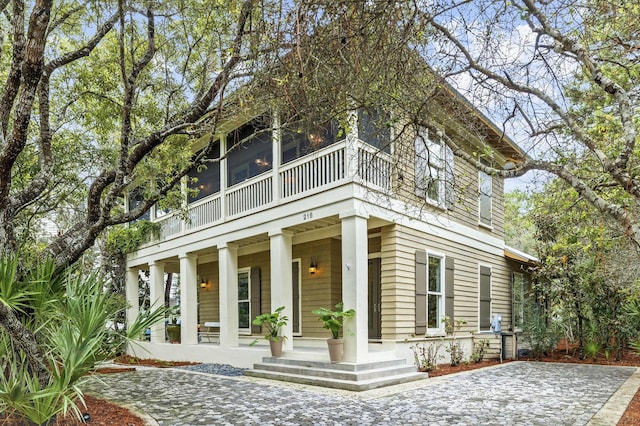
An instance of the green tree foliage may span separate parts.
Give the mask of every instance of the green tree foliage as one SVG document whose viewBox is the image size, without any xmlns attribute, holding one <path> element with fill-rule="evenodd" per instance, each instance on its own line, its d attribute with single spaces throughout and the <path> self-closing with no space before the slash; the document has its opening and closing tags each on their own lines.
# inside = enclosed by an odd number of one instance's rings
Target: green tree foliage
<svg viewBox="0 0 640 426">
<path fill-rule="evenodd" d="M 639 31 L 640 7 L 634 2 L 596 0 L 560 2 L 525 0 L 498 2 L 480 0 L 471 2 L 438 1 L 423 15 L 433 31 L 426 36 L 432 41 L 432 64 L 440 73 L 457 79 L 477 103 L 484 105 L 493 117 L 504 117 L 503 127 L 523 136 L 530 158 L 509 170 L 491 169 L 476 161 L 476 166 L 492 174 L 507 177 L 519 176 L 530 170 L 541 170 L 559 177 L 586 202 L 619 227 L 620 231 L 636 245 L 640 244 L 640 222 L 637 215 L 640 196 L 640 178 L 638 166 L 638 89 L 640 81 Z M 456 150 L 457 155 L 465 157 L 464 152 Z"/>
<path fill-rule="evenodd" d="M 637 302 L 640 298 L 640 269 L 637 264 L 637 253 L 634 246 L 616 226 L 609 223 L 606 218 L 591 205 L 580 198 L 562 180 L 555 180 L 547 185 L 544 192 L 534 195 L 531 216 L 536 226 L 537 248 L 541 263 L 535 270 L 535 289 L 547 309 L 546 318 L 554 322 L 556 327 L 560 328 L 569 339 L 577 339 L 581 350 L 586 344 L 595 345 L 619 356 L 629 340 L 638 336 L 640 329 L 635 328 L 625 310 L 625 304 Z"/>
<path fill-rule="evenodd" d="M 515 190 L 504 194 L 504 215 L 505 219 L 504 228 L 504 235 L 505 243 L 509 246 L 528 253 L 535 253 L 535 226 L 531 216 L 532 202 L 530 194 L 521 190 Z"/>
<path fill-rule="evenodd" d="M 55 272 L 44 282 L 58 292 L 55 282 L 69 276 L 65 269 L 82 257 L 107 228 L 139 218 L 159 199 L 176 204 L 174 188 L 191 169 L 201 164 L 208 147 L 207 141 L 201 142 L 202 153 L 192 158 L 191 143 L 207 131 L 215 132 L 217 107 L 224 102 L 227 87 L 259 65 L 254 52 L 268 49 L 271 38 L 255 37 L 264 30 L 270 12 L 255 1 L 205 1 L 153 2 L 132 0 L 86 1 L 16 0 L 0 2 L 0 171 L 0 257 L 16 259 L 17 267 L 1 296 L 7 303 L 0 303 L 0 339 L 9 350 L 3 363 L 16 381 L 21 374 L 26 382 L 12 385 L 31 386 L 31 391 L 47 393 L 54 380 L 63 399 L 48 400 L 26 396 L 24 400 L 45 401 L 40 408 L 65 406 L 79 371 L 97 354 L 98 342 L 110 337 L 96 332 L 105 326 L 106 317 L 95 317 L 89 330 L 74 330 L 63 325 L 44 334 L 48 311 L 40 311 L 42 288 L 28 276 L 36 258 L 50 258 Z M 73 318 L 70 314 L 103 315 L 103 306 L 89 303 L 101 285 L 86 285 L 73 301 L 81 301 L 97 312 L 81 312 L 71 306 L 55 305 L 73 299 L 56 292 L 42 308 L 58 309 L 60 318 Z M 144 194 L 138 207 L 126 213 L 122 207 L 125 195 L 135 191 Z M 73 337 L 82 354 L 55 348 Z M 135 238 L 129 238 L 126 244 L 136 244 Z M 79 326 L 85 323 L 82 318 L 76 320 Z M 60 311 L 68 308 L 79 312 Z M 204 126 L 203 117 L 210 116 Z"/>
</svg>

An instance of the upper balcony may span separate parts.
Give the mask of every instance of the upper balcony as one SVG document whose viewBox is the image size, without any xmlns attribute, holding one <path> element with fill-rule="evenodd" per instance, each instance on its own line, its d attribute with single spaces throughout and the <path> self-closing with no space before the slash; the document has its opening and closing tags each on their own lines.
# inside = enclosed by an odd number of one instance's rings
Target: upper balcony
<svg viewBox="0 0 640 426">
<path fill-rule="evenodd" d="M 391 155 L 354 137 L 351 136 L 281 165 L 277 163 L 269 170 L 225 187 L 216 182 L 214 186 L 220 188 L 217 192 L 188 203 L 186 219 L 176 213 L 168 213 L 160 215 L 156 212 L 152 213 L 151 220 L 160 224 L 160 240 L 162 241 L 184 235 L 273 207 L 329 190 L 347 183 L 357 183 L 365 186 L 370 190 L 390 193 L 392 186 L 392 168 Z M 232 176 L 226 170 L 229 166 L 228 162 L 223 160 L 218 171 L 221 178 Z"/>
</svg>

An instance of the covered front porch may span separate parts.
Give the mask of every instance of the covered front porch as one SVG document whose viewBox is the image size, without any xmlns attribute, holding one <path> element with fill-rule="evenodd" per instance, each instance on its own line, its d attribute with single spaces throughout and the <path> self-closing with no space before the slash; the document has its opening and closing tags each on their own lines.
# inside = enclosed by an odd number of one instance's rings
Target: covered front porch
<svg viewBox="0 0 640 426">
<path fill-rule="evenodd" d="M 345 309 L 354 308 L 356 315 L 344 323 L 344 362 L 358 364 L 380 359 L 396 357 L 394 345 L 381 344 L 380 257 L 380 221 L 354 209 L 326 217 L 226 241 L 211 240 L 211 246 L 166 256 L 129 268 L 127 282 L 128 318 L 133 318 L 139 311 L 139 270 L 148 270 L 150 302 L 155 305 L 164 304 L 166 272 L 178 275 L 181 339 L 179 344 L 167 343 L 164 323 L 151 328 L 150 341 L 138 343 L 139 349 L 131 348 L 139 356 L 150 356 L 164 359 L 227 363 L 248 368 L 268 354 L 268 342 L 262 339 L 262 331 L 250 323 L 256 315 L 283 306 L 290 322 L 283 328 L 285 357 L 313 360 L 328 360 L 326 341 L 330 334 L 310 311 L 323 307 L 331 307 L 343 300 Z M 220 333 L 213 339 L 199 335 L 199 331 Z M 220 326 L 212 329 L 204 326 L 211 323 Z M 257 338 L 258 345 L 249 346 Z M 313 263 L 316 271 L 309 271 Z"/>
<path fill-rule="evenodd" d="M 271 356 L 268 341 L 260 340 L 256 345 L 250 346 L 250 343 L 256 338 L 248 338 L 244 336 L 239 339 L 238 347 L 224 347 L 217 343 L 173 344 L 168 342 L 154 343 L 147 341 L 134 342 L 127 351 L 131 354 L 143 358 L 152 357 L 165 360 L 229 364 L 244 368 L 251 368 L 265 358 Z M 292 348 L 283 352 L 283 358 L 287 359 L 324 362 L 330 362 L 325 338 L 310 338 L 294 337 Z M 367 343 L 367 350 L 368 356 L 366 362 L 383 361 L 397 358 L 397 348 L 395 344 Z"/>
</svg>

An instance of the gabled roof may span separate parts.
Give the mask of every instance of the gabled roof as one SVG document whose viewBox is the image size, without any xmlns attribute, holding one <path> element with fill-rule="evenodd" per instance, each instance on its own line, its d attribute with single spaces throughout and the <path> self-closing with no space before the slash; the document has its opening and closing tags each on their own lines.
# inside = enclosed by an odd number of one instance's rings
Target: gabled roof
<svg viewBox="0 0 640 426">
<path fill-rule="evenodd" d="M 501 129 L 489 118 L 481 111 L 476 107 L 463 95 L 447 82 L 443 80 L 440 92 L 434 96 L 443 109 L 451 111 L 454 105 L 469 114 L 464 118 L 471 121 L 467 124 L 486 129 L 486 138 L 485 143 L 498 152 L 508 161 L 516 163 L 521 163 L 528 159 L 527 154 Z"/>
</svg>

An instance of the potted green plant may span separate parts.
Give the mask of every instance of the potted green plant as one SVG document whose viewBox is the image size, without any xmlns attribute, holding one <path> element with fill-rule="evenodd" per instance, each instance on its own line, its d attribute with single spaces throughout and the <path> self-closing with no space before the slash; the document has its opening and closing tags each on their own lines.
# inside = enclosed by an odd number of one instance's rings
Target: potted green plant
<svg viewBox="0 0 640 426">
<path fill-rule="evenodd" d="M 169 309 L 169 322 L 166 327 L 167 336 L 170 343 L 181 343 L 181 325 L 177 323 L 180 315 L 180 305 L 175 305 Z"/>
<path fill-rule="evenodd" d="M 331 310 L 326 308 L 322 308 L 312 311 L 313 314 L 320 316 L 319 320 L 323 322 L 323 327 L 329 330 L 332 334 L 332 338 L 327 340 L 329 351 L 330 359 L 332 363 L 341 362 L 343 357 L 343 323 L 345 318 L 352 318 L 355 314 L 355 310 L 351 309 L 344 311 L 343 301 L 335 305 L 335 310 Z"/>
<path fill-rule="evenodd" d="M 272 357 L 278 357 L 282 356 L 282 346 L 283 342 L 286 337 L 281 335 L 281 331 L 282 327 L 286 326 L 289 318 L 281 313 L 286 308 L 282 305 L 272 313 L 264 313 L 257 316 L 252 322 L 255 325 L 260 326 L 264 326 L 265 335 L 264 338 L 269 341 Z M 254 340 L 251 344 L 252 347 L 258 340 Z"/>
</svg>

